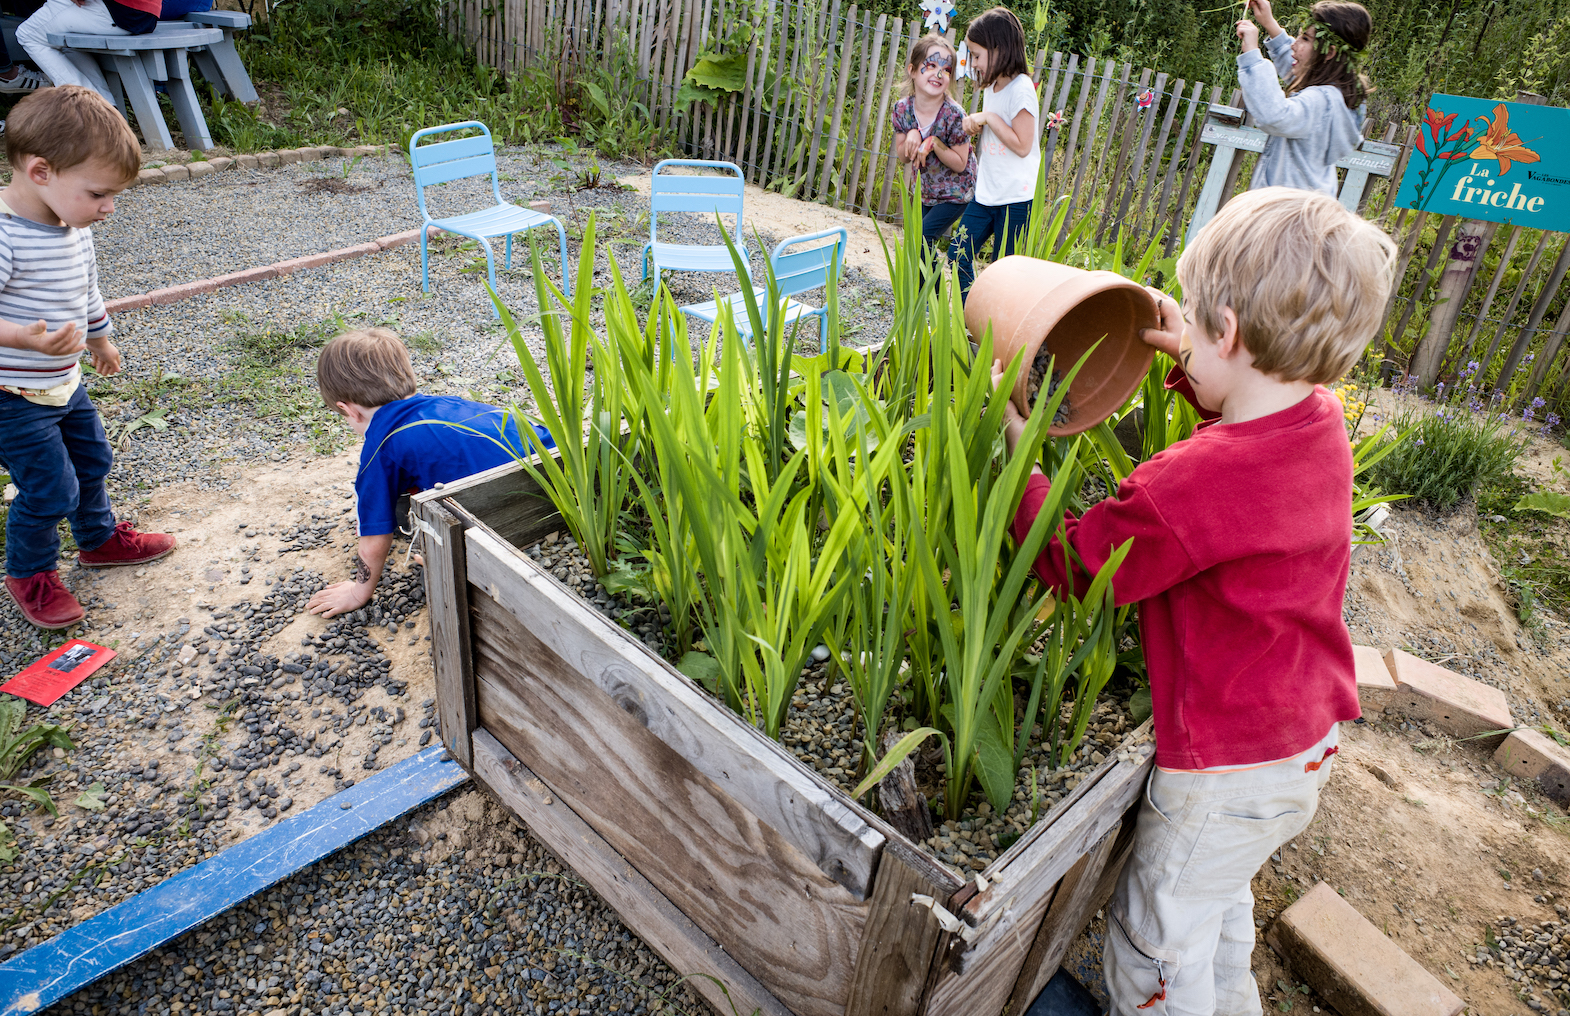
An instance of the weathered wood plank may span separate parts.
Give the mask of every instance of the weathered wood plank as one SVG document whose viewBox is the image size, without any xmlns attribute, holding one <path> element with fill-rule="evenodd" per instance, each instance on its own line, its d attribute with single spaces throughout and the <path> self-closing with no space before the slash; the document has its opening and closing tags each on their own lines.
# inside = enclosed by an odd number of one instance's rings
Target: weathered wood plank
<svg viewBox="0 0 1570 1016">
<path fill-rule="evenodd" d="M 1110 832 L 1074 865 L 1059 884 L 1022 965 L 1007 1005 L 1008 1012 L 1023 1013 L 1057 971 L 1068 949 L 1097 910 L 1104 905 L 1114 886 L 1116 877 L 1132 849 L 1133 812 L 1137 805 L 1118 828 Z M 1103 887 L 1108 895 L 1100 895 Z"/>
<path fill-rule="evenodd" d="M 1167 74 L 1159 73 L 1155 79 L 1153 104 L 1144 116 L 1145 122 L 1141 129 L 1139 145 L 1131 167 L 1131 176 L 1119 206 L 1117 226 L 1120 230 L 1132 225 L 1132 235 L 1137 237 L 1148 198 L 1159 170 L 1162 153 L 1176 106 L 1176 100 L 1166 94 Z M 1151 136 L 1164 96 L 1168 99 L 1165 108 L 1163 126 L 1148 165 L 1144 162 Z M 1131 220 L 1126 217 L 1136 188 L 1140 189 L 1140 196 Z M 1181 92 L 1181 81 L 1176 91 Z"/>
<path fill-rule="evenodd" d="M 761 54 L 756 66 L 756 82 L 749 80 L 747 100 L 744 104 L 742 120 L 742 135 L 738 144 L 738 159 L 748 180 L 757 183 L 760 178 L 757 160 L 759 149 L 757 136 L 763 132 L 763 94 L 773 50 L 775 20 L 777 15 L 778 0 L 769 0 Z"/>
<path fill-rule="evenodd" d="M 473 776 L 487 792 L 521 819 L 535 837 L 580 875 L 615 909 L 620 919 L 671 967 L 685 974 L 705 974 L 725 984 L 739 1011 L 760 1011 L 768 1016 L 791 1016 L 788 1009 L 638 872 L 561 799 L 485 729 L 475 731 Z M 721 1012 L 727 1007 L 726 997 L 714 983 L 701 976 L 687 982 Z"/>
<path fill-rule="evenodd" d="M 1545 230 L 1541 234 L 1508 304 L 1501 316 L 1499 326 L 1484 356 L 1480 358 L 1480 363 L 1486 368 L 1492 361 L 1502 341 L 1503 337 L 1527 287 L 1540 262 L 1552 234 Z M 1411 255 L 1410 250 L 1405 250 L 1401 261 L 1398 265 L 1397 279 L 1403 278 L 1407 260 Z M 1413 229 L 1413 235 L 1419 234 L 1422 230 L 1418 227 Z M 1390 314 L 1387 308 L 1386 318 Z"/>
<path fill-rule="evenodd" d="M 942 929 L 930 910 L 913 902 L 914 893 L 933 897 L 941 906 L 949 903 L 949 893 L 926 878 L 921 871 L 905 862 L 911 855 L 903 843 L 891 842 L 882 855 L 844 1016 L 915 1016 L 923 1012 L 925 988 Z"/>
<path fill-rule="evenodd" d="M 1182 225 L 1187 217 L 1187 198 L 1191 185 L 1193 176 L 1203 150 L 1204 125 L 1208 115 L 1199 119 L 1194 136 L 1177 201 L 1173 209 L 1171 223 L 1164 249 L 1164 256 L 1171 254 L 1173 246 L 1177 243 Z M 1212 87 L 1207 106 L 1218 104 L 1222 86 L 1216 85 Z"/>
<path fill-rule="evenodd" d="M 1109 126 L 1107 141 L 1099 158 L 1093 180 L 1097 180 L 1111 148 L 1118 151 L 1105 191 L 1106 196 L 1095 235 L 1098 245 L 1104 233 L 1112 224 L 1115 209 L 1119 204 L 1125 187 L 1123 175 L 1129 159 L 1132 134 L 1141 115 L 1137 103 L 1137 98 L 1149 84 L 1151 69 L 1143 68 L 1137 84 L 1130 90 L 1128 76 L 1132 69 L 1131 64 L 1125 64 L 1121 82 L 1113 106 L 1113 118 Z M 1135 97 L 1133 102 L 1125 103 L 1131 93 Z"/>
<path fill-rule="evenodd" d="M 1193 88 L 1193 95 L 1186 105 L 1183 122 L 1173 142 L 1171 152 L 1167 159 L 1167 168 L 1163 175 L 1161 188 L 1152 212 L 1151 227 L 1152 236 L 1160 229 L 1167 216 L 1167 209 L 1178 167 L 1182 159 L 1185 143 L 1203 88 L 1203 82 L 1195 81 Z M 1175 90 L 1173 98 L 1174 105 L 1182 101 L 1181 88 Z M 1169 240 L 1171 230 L 1167 231 Z M 1162 156 L 1159 150 L 1157 156 Z"/>
<path fill-rule="evenodd" d="M 686 760 L 642 722 L 633 701 L 613 699 L 539 639 L 508 608 L 477 586 L 471 592 L 478 698 L 482 724 L 666 897 L 681 900 L 685 913 L 797 1016 L 841 1016 L 868 910 L 782 836 Z M 520 584 L 512 583 L 503 594 L 512 603 Z M 532 615 L 537 630 L 553 628 Z"/>
<path fill-rule="evenodd" d="M 795 758 L 740 719 L 603 616 L 592 610 L 529 560 L 477 526 L 466 533 L 470 583 L 504 602 L 554 652 L 637 718 L 657 737 L 769 824 L 858 899 L 865 899 L 871 889 L 873 869 L 887 836 L 868 823 L 852 805 L 837 798 Z"/>
<path fill-rule="evenodd" d="M 548 533 L 562 529 L 565 525 L 554 506 L 522 468 L 521 464 L 513 462 L 487 470 L 415 495 L 413 502 L 451 498 L 467 513 L 479 519 L 513 546 L 528 546 Z"/>
<path fill-rule="evenodd" d="M 1466 339 L 1462 360 L 1469 358 L 1475 342 L 1488 315 L 1503 278 L 1508 269 L 1518 244 L 1523 227 L 1518 225 L 1512 227 L 1503 253 Z"/>
<path fill-rule="evenodd" d="M 864 156 L 864 147 L 870 114 L 868 98 L 876 78 L 887 14 L 881 12 L 873 23 L 869 13 L 864 20 L 864 29 L 862 33 L 862 51 L 859 58 L 857 88 L 852 109 L 852 125 L 846 132 L 847 151 L 834 185 L 840 194 L 840 207 L 853 212 L 859 192 L 860 172 Z"/>
<path fill-rule="evenodd" d="M 890 123 L 890 111 L 895 91 L 895 76 L 914 40 L 917 23 L 913 21 L 908 39 L 902 18 L 896 17 L 890 35 L 890 50 L 888 68 L 879 106 L 873 156 L 869 158 L 867 190 L 869 215 L 872 203 L 871 194 L 875 180 L 874 174 L 878 161 L 876 155 L 882 153 L 882 140 L 885 127 L 890 126 L 890 142 L 884 161 L 884 175 L 878 205 L 878 216 L 886 217 L 895 171 L 895 141 Z"/>
<path fill-rule="evenodd" d="M 841 36 L 841 0 L 831 0 L 831 6 L 822 33 L 826 41 L 815 50 L 821 55 L 814 66 L 815 84 L 802 134 L 808 145 L 806 170 L 801 179 L 800 194 L 804 200 L 811 200 L 818 171 L 820 151 L 827 136 L 823 123 L 835 84 L 832 79 L 833 55 L 840 50 Z M 852 26 L 848 18 L 844 22 L 844 30 L 848 33 Z M 845 76 L 841 74 L 838 79 L 842 84 Z"/>
<path fill-rule="evenodd" d="M 817 202 L 828 203 L 832 189 L 837 190 L 838 176 L 843 173 L 845 159 L 839 159 L 840 132 L 843 122 L 844 104 L 854 58 L 856 54 L 857 32 L 861 22 L 858 4 L 852 3 L 845 20 L 843 37 L 839 41 L 841 59 L 834 91 L 833 104 L 818 188 Z M 847 149 L 846 160 L 850 154 Z"/>
<path fill-rule="evenodd" d="M 463 527 L 458 517 L 428 496 L 414 499 L 415 510 L 422 523 L 427 598 L 430 608 L 431 634 L 441 736 L 450 753 L 466 767 L 472 767 L 470 736 L 476 725 L 475 687 L 469 651 L 470 639 L 467 593 L 466 553 L 462 537 Z"/>
<path fill-rule="evenodd" d="M 1071 188 L 1076 164 L 1076 149 L 1082 128 L 1087 101 L 1093 87 L 1096 58 L 1087 57 L 1083 66 L 1077 73 L 1078 90 L 1074 114 L 1069 127 L 1068 139 L 1063 151 L 1062 175 L 1052 193 L 1060 194 Z M 1066 95 L 1070 87 L 1076 83 L 1076 63 L 1079 54 L 1071 54 L 1064 89 Z"/>
<path fill-rule="evenodd" d="M 957 949 L 950 962 L 960 974 L 998 948 L 1000 943 L 1014 935 L 1018 928 L 1017 908 L 1046 894 L 1074 863 L 1121 820 L 1124 810 L 1138 798 L 1153 765 L 1154 745 L 1148 742 L 1134 750 L 1131 760 L 1118 762 L 1102 770 L 1095 779 L 1084 781 L 1075 793 L 1055 807 L 1048 822 L 1039 823 L 985 872 L 989 884 L 960 902 L 956 914 L 975 930 L 967 947 Z"/>
<path fill-rule="evenodd" d="M 1103 73 L 1097 88 L 1097 95 L 1089 121 L 1085 140 L 1074 177 L 1068 219 L 1072 222 L 1096 147 L 1096 140 L 1101 119 L 1115 68 L 1115 62 L 1106 59 Z M 1090 84 L 1087 70 L 1086 87 Z M 1070 230 L 1065 230 L 1065 240 Z"/>
</svg>

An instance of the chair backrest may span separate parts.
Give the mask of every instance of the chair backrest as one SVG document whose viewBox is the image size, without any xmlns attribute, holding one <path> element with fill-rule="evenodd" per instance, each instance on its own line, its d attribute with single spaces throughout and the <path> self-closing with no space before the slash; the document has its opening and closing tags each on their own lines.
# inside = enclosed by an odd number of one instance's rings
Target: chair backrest
<svg viewBox="0 0 1570 1016">
<path fill-rule="evenodd" d="M 771 255 L 771 265 L 781 296 L 791 296 L 824 287 L 829 283 L 831 265 L 836 279 L 842 276 L 848 233 L 845 228 L 833 228 L 809 234 L 791 237 L 779 242 Z"/>
<path fill-rule="evenodd" d="M 742 213 L 745 182 L 742 172 L 736 164 L 720 161 L 668 159 L 657 163 L 651 176 L 650 199 L 650 242 L 657 240 L 657 219 L 660 212 L 693 212 L 709 217 L 719 214 L 735 215 L 735 223 L 732 238 L 738 249 L 744 249 L 742 226 Z M 668 167 L 695 167 L 722 171 L 718 173 L 684 174 L 664 172 Z"/>
<path fill-rule="evenodd" d="M 502 204 L 493 142 L 488 128 L 477 120 L 422 129 L 412 136 L 409 143 L 409 153 L 419 210 L 426 221 L 432 221 L 426 209 L 424 188 L 456 180 L 488 175 L 491 179 L 496 204 Z M 419 146 L 420 140 L 428 136 L 459 131 L 476 128 L 481 134 Z"/>
</svg>

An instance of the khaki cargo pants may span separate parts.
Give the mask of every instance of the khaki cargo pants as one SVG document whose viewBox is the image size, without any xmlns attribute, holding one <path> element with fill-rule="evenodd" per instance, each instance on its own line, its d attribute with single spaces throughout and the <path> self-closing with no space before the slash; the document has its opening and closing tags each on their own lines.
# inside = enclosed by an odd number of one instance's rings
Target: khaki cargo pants
<svg viewBox="0 0 1570 1016">
<path fill-rule="evenodd" d="M 1251 878 L 1275 850 L 1307 828 L 1316 810 L 1319 792 L 1328 780 L 1339 735 L 1335 727 L 1323 741 L 1292 759 L 1260 768 L 1218 773 L 1152 772 L 1138 813 L 1134 848 L 1109 906 L 1104 968 L 1113 1014 L 1120 1016 L 1259 1016 L 1263 1010 L 1250 962 L 1255 940 Z"/>
</svg>

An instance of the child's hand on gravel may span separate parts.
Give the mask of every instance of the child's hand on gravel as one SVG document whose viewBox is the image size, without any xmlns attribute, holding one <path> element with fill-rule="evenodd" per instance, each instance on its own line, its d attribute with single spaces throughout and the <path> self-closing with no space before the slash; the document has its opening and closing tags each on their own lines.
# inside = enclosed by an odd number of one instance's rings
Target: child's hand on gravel
<svg viewBox="0 0 1570 1016">
<path fill-rule="evenodd" d="M 1019 412 L 1012 399 L 1012 389 L 1006 391 L 1001 388 L 1006 367 L 1000 359 L 996 359 L 993 365 L 992 379 L 994 397 L 1001 394 L 1006 400 L 1004 412 L 1004 434 L 1008 453 L 1012 455 L 1025 427 L 1026 420 Z"/>
<path fill-rule="evenodd" d="M 103 375 L 107 376 L 117 374 L 122 369 L 122 358 L 116 346 L 106 339 L 92 341 L 87 344 L 91 357 L 91 362 L 94 370 Z"/>
</svg>

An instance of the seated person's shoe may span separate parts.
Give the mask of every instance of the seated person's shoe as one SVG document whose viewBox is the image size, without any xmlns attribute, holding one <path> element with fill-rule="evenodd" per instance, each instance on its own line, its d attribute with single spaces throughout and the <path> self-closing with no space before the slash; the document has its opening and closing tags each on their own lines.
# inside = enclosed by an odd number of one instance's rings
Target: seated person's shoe
<svg viewBox="0 0 1570 1016">
<path fill-rule="evenodd" d="M 163 557 L 171 553 L 177 543 L 174 535 L 158 533 L 139 533 L 129 521 L 122 521 L 117 524 L 111 537 L 100 547 L 90 551 L 84 550 L 80 552 L 78 560 L 81 565 L 87 567 L 107 567 L 143 564 Z"/>
<path fill-rule="evenodd" d="M 37 627 L 50 630 L 63 629 L 80 622 L 85 617 L 85 611 L 73 594 L 61 582 L 55 569 L 21 579 L 7 576 L 3 580 L 6 591 L 17 604 L 26 619 Z"/>
<path fill-rule="evenodd" d="M 10 78 L 0 78 L 0 93 L 29 93 L 49 86 L 49 80 L 38 72 L 29 68 L 17 67 L 15 75 Z"/>
</svg>

